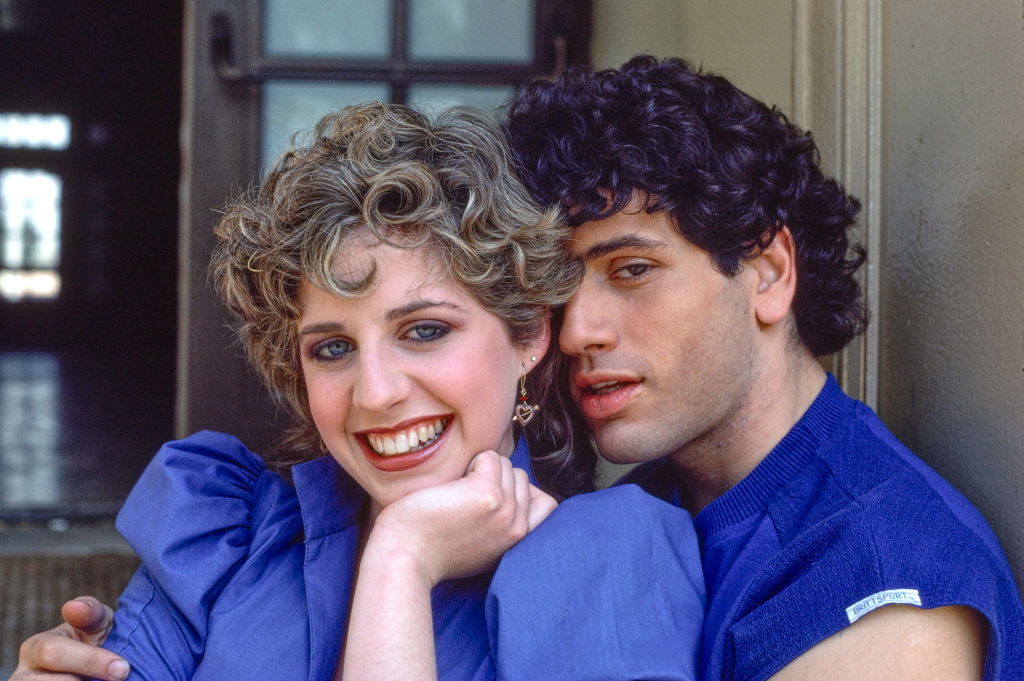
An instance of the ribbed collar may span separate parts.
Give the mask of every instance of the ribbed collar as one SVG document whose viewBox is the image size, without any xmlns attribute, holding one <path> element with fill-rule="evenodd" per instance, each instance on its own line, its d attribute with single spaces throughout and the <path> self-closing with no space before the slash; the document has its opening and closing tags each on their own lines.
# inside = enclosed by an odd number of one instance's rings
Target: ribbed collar
<svg viewBox="0 0 1024 681">
<path fill-rule="evenodd" d="M 712 502 L 697 515 L 694 522 L 701 537 L 706 539 L 721 529 L 732 525 L 760 511 L 779 487 L 787 483 L 815 457 L 818 446 L 829 437 L 837 425 L 854 408 L 854 401 L 844 394 L 833 376 L 829 373 L 823 388 L 804 414 L 787 434 L 759 464 L 738 484 Z"/>
<path fill-rule="evenodd" d="M 359 514 L 367 494 L 341 467 L 333 457 L 325 456 L 314 460 L 292 466 L 291 471 L 300 506 L 306 537 L 312 539 L 338 532 L 358 522 Z M 526 471 L 531 482 L 537 484 L 530 462 L 529 454 L 525 439 L 520 438 L 511 456 L 513 465 Z"/>
</svg>

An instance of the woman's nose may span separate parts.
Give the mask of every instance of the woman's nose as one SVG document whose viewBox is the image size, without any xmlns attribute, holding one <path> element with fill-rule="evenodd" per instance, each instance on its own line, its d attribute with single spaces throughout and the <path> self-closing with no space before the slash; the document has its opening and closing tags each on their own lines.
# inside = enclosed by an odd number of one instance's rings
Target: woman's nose
<svg viewBox="0 0 1024 681">
<path fill-rule="evenodd" d="M 384 412 L 401 403 L 408 393 L 409 377 L 402 371 L 400 363 L 394 358 L 384 354 L 361 352 L 358 362 L 357 373 L 353 386 L 352 404 L 368 411 Z"/>
</svg>

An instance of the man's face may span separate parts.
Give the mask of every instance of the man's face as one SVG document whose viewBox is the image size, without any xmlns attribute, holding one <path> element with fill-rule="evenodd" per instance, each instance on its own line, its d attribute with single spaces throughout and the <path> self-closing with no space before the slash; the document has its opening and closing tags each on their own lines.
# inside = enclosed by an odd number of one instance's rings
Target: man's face
<svg viewBox="0 0 1024 681">
<path fill-rule="evenodd" d="M 699 448 L 706 452 L 729 446 L 735 432 L 742 427 L 758 363 L 757 354 L 758 324 L 753 310 L 756 275 L 745 269 L 731 279 L 715 270 L 710 256 L 684 238 L 675 228 L 668 213 L 646 214 L 634 203 L 607 219 L 584 223 L 575 229 L 569 249 L 584 262 L 584 277 L 577 295 L 567 306 L 559 341 L 562 350 L 573 358 L 572 391 L 604 457 L 616 463 L 644 462 L 669 455 L 687 456 L 683 450 L 696 443 L 714 446 Z"/>
</svg>

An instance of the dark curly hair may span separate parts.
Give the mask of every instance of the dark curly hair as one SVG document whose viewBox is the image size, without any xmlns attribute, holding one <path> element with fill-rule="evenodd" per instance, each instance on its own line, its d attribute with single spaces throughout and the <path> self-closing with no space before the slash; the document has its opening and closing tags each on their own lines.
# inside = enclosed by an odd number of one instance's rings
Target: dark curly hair
<svg viewBox="0 0 1024 681">
<path fill-rule="evenodd" d="M 855 220 L 860 203 L 820 171 L 818 150 L 810 134 L 791 124 L 782 113 L 745 94 L 725 78 L 695 69 L 683 60 L 637 56 L 618 69 L 593 72 L 578 67 L 556 80 L 532 82 L 520 90 L 509 106 L 506 131 L 521 168 L 522 179 L 542 204 L 560 204 L 569 210 L 573 226 L 609 216 L 627 206 L 635 191 L 646 197 L 647 212 L 669 211 L 683 236 L 711 255 L 719 272 L 732 277 L 786 226 L 796 243 L 798 281 L 793 307 L 799 337 L 815 356 L 837 352 L 864 328 L 866 321 L 859 285 L 853 275 L 864 260 L 863 248 L 849 244 L 847 232 Z"/>
</svg>

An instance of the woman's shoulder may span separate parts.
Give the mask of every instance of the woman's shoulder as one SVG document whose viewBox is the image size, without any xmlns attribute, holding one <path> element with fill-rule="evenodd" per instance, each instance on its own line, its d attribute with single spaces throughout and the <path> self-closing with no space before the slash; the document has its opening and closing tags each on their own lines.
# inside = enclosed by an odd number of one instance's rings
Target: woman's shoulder
<svg viewBox="0 0 1024 681">
<path fill-rule="evenodd" d="M 231 435 L 206 431 L 163 445 L 146 468 L 118 516 L 117 525 L 143 563 L 122 595 L 108 646 L 127 656 L 146 678 L 186 678 L 194 671 L 198 653 L 205 649 L 215 607 L 223 611 L 238 602 L 227 595 L 231 587 L 236 593 L 242 576 L 257 575 L 283 553 L 301 533 L 301 520 L 293 487 L 267 468 L 262 459 Z"/>
<path fill-rule="evenodd" d="M 285 480 L 268 469 L 264 460 L 235 437 L 224 433 L 209 431 L 201 431 L 185 438 L 165 443 L 146 467 L 129 496 L 122 511 L 121 516 L 151 516 L 162 511 L 179 512 L 193 505 L 203 506 L 214 503 L 221 509 L 221 516 L 231 517 L 248 509 L 258 495 L 270 489 L 289 486 Z M 199 520 L 189 516 L 181 516 L 178 522 Z M 228 500 L 234 500 L 236 504 L 228 504 Z"/>
<path fill-rule="evenodd" d="M 229 571 L 248 555 L 256 543 L 270 541 L 277 535 L 296 532 L 295 524 L 299 523 L 298 504 L 292 486 L 267 467 L 263 460 L 233 436 L 209 431 L 202 431 L 186 438 L 163 445 L 137 482 L 118 516 L 117 527 L 150 571 L 158 577 L 165 574 L 174 581 L 180 568 L 192 563 L 198 571 L 201 564 L 212 573 Z"/>
<path fill-rule="evenodd" d="M 252 451 L 235 436 L 225 433 L 207 430 L 203 430 L 181 439 L 167 442 L 160 449 L 154 458 L 154 463 L 186 473 L 192 471 L 210 471 L 216 468 L 218 473 L 228 473 L 231 478 L 255 477 L 268 469 L 261 456 Z"/>
</svg>

